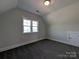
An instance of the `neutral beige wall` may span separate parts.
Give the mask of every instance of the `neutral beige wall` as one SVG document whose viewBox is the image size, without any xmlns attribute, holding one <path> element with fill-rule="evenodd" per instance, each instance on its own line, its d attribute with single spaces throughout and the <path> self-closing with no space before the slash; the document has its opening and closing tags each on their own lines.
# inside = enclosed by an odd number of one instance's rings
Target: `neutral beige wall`
<svg viewBox="0 0 79 59">
<path fill-rule="evenodd" d="M 63 8 L 57 11 L 53 12 L 50 12 L 47 16 L 46 14 L 46 19 L 49 25 L 48 28 L 48 36 L 49 34 L 48 38 L 54 39 L 57 40 L 68 41 L 67 38 L 67 32 L 70 31 L 79 31 L 79 2 L 76 3 L 71 5 Z"/>
<path fill-rule="evenodd" d="M 10 48 L 11 47 L 12 48 L 18 46 L 20 45 L 18 44 L 22 45 L 21 44 L 23 45 L 23 42 L 25 44 L 29 44 L 27 43 L 31 42 L 43 39 L 45 38 L 45 24 L 43 22 L 41 17 L 37 15 L 33 14 L 29 12 L 26 12 L 17 8 L 15 8 L 9 11 L 4 13 L 5 14 L 0 15 L 0 28 L 3 30 L 0 30 L 1 37 L 0 38 L 0 49 L 4 49 L 5 50 Z M 22 31 L 23 33 L 22 28 L 23 28 L 22 25 L 22 17 L 24 16 L 29 19 L 34 20 L 38 20 L 40 24 L 39 28 L 39 32 L 37 33 L 33 33 L 23 34 Z"/>
</svg>

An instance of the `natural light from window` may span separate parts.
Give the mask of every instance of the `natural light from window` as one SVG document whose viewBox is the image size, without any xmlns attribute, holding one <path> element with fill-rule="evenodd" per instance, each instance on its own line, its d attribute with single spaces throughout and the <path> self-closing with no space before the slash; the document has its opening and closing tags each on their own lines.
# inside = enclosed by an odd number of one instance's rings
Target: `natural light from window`
<svg viewBox="0 0 79 59">
<path fill-rule="evenodd" d="M 33 20 L 29 20 L 24 18 L 23 21 L 23 33 L 27 33 L 38 32 L 38 21 Z"/>
<path fill-rule="evenodd" d="M 32 21 L 32 31 L 34 32 L 38 32 L 38 22 L 36 21 Z"/>
<path fill-rule="evenodd" d="M 30 29 L 31 25 L 31 20 L 28 20 L 24 19 L 23 22 L 23 33 L 27 33 L 31 32 L 31 27 Z"/>
</svg>

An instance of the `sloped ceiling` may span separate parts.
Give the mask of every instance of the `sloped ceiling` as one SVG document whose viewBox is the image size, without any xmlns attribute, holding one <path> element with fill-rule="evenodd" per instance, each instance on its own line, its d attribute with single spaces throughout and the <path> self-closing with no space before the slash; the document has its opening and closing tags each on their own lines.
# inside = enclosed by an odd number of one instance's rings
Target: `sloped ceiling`
<svg viewBox="0 0 79 59">
<path fill-rule="evenodd" d="M 17 6 L 22 9 L 25 10 L 29 11 L 33 13 L 41 15 L 45 15 L 50 12 L 53 11 L 55 11 L 67 6 L 72 4 L 78 2 L 79 0 L 51 0 L 51 5 L 49 6 L 44 6 L 43 3 L 44 0 L 0 0 L 0 14 L 12 8 L 15 8 Z M 36 12 L 36 10 L 39 10 L 39 12 Z"/>
<path fill-rule="evenodd" d="M 17 6 L 17 0 L 0 0 L 0 14 L 8 10 Z"/>
<path fill-rule="evenodd" d="M 23 9 L 26 10 L 30 11 L 37 14 L 44 15 L 52 11 L 55 11 L 67 6 L 72 4 L 78 2 L 79 0 L 51 0 L 51 5 L 49 6 L 44 6 L 43 4 L 44 0 L 19 0 L 18 7 Z M 36 12 L 36 10 L 39 10 L 39 13 Z"/>
</svg>

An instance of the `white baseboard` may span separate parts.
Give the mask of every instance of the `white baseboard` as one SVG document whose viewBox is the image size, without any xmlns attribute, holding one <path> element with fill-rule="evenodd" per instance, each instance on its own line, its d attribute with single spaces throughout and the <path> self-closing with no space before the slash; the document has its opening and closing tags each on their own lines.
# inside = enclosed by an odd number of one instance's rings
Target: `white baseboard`
<svg viewBox="0 0 79 59">
<path fill-rule="evenodd" d="M 38 41 L 45 39 L 46 38 L 40 38 L 40 39 L 29 41 L 19 44 L 15 45 L 7 46 L 3 48 L 0 48 L 0 52 L 2 52 L 8 50 L 21 46 L 32 43 Z"/>
<path fill-rule="evenodd" d="M 77 44 L 70 42 L 59 40 L 48 38 L 51 40 L 56 41 L 62 43 L 73 46 L 79 47 L 79 44 Z"/>
</svg>

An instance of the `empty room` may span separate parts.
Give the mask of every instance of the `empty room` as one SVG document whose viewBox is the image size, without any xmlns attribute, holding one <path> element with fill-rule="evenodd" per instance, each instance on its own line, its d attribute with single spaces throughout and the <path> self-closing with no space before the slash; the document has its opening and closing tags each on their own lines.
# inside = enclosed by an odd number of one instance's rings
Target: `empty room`
<svg viewBox="0 0 79 59">
<path fill-rule="evenodd" d="M 0 59 L 79 59 L 79 0 L 0 0 Z"/>
</svg>

